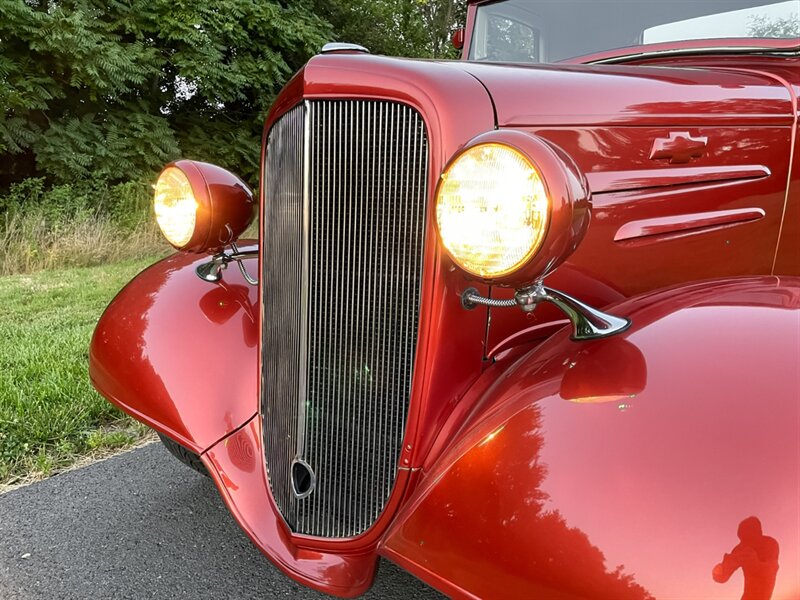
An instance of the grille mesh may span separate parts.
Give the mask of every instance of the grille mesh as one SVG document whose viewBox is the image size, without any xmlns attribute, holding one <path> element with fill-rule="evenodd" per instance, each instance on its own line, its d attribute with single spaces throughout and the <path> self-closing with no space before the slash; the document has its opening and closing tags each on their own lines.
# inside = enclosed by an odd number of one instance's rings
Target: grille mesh
<svg viewBox="0 0 800 600">
<path fill-rule="evenodd" d="M 400 104 L 380 101 L 335 100 L 308 102 L 286 114 L 273 128 L 269 135 L 265 171 L 264 250 L 263 263 L 264 315 L 262 393 L 266 461 L 273 495 L 286 521 L 296 532 L 323 537 L 350 537 L 366 530 L 383 511 L 395 480 L 410 395 L 419 310 L 427 181 L 428 147 L 424 124 L 417 111 Z M 291 465 L 298 459 L 309 465 L 317 480 L 309 496 L 299 499 L 292 490 Z"/>
</svg>

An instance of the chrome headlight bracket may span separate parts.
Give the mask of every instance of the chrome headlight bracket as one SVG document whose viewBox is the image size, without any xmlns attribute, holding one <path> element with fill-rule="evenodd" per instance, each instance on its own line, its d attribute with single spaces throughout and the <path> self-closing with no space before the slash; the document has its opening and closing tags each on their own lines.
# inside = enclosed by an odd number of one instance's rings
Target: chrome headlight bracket
<svg viewBox="0 0 800 600">
<path fill-rule="evenodd" d="M 232 252 L 223 251 L 213 256 L 211 260 L 198 266 L 195 271 L 199 278 L 207 282 L 213 283 L 218 282 L 222 279 L 223 272 L 231 262 L 236 262 L 243 277 L 250 285 L 257 286 L 259 282 L 258 279 L 252 277 L 247 270 L 243 262 L 245 259 L 258 258 L 259 249 L 254 250 L 240 251 L 235 242 L 230 244 Z"/>
<path fill-rule="evenodd" d="M 479 305 L 501 308 L 517 306 L 525 312 L 532 313 L 541 302 L 548 302 L 558 307 L 569 319 L 573 327 L 572 340 L 583 341 L 605 338 L 622 332 L 628 329 L 633 322 L 629 319 L 615 316 L 592 307 L 564 293 L 545 286 L 540 281 L 529 287 L 517 290 L 514 299 L 500 300 L 481 297 L 475 288 L 469 288 L 461 294 L 462 306 L 466 309 L 472 309 Z"/>
</svg>

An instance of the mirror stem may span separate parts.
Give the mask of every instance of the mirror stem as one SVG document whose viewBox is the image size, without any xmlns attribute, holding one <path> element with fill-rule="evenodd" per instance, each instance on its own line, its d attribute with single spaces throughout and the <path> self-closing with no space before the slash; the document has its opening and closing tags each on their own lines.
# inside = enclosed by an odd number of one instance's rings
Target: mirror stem
<svg viewBox="0 0 800 600">
<path fill-rule="evenodd" d="M 497 308 L 518 306 L 525 312 L 533 312 L 541 302 L 548 302 L 556 306 L 567 315 L 573 327 L 572 340 L 581 341 L 603 338 L 620 333 L 628 329 L 632 323 L 629 319 L 615 316 L 596 309 L 562 292 L 544 286 L 540 281 L 530 287 L 517 290 L 514 299 L 502 300 L 481 297 L 475 288 L 468 288 L 462 295 L 462 304 L 467 310 L 479 305 L 483 305 Z"/>
</svg>

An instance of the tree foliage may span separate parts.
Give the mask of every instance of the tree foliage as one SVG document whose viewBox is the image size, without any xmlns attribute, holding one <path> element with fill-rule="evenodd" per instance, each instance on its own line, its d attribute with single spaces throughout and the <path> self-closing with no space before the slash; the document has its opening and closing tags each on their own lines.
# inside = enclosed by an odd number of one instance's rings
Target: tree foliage
<svg viewBox="0 0 800 600">
<path fill-rule="evenodd" d="M 783 39 L 788 38 L 792 38 L 800 36 L 800 18 L 796 16 L 778 17 L 769 17 L 765 15 L 759 15 L 751 18 L 749 23 L 748 34 L 753 37 Z"/>
<path fill-rule="evenodd" d="M 466 0 L 341 0 L 332 2 L 327 0 L 316 0 L 316 11 L 333 25 L 337 41 L 358 43 L 365 46 L 373 53 L 398 56 L 429 58 L 454 58 L 456 54 L 450 42 L 450 37 L 456 28 L 465 24 L 466 14 Z"/>
<path fill-rule="evenodd" d="M 50 186 L 87 179 L 116 183 L 150 176 L 167 162 L 180 156 L 216 162 L 255 182 L 263 118 L 278 91 L 298 68 L 326 42 L 336 39 L 363 43 L 376 53 L 405 56 L 448 57 L 449 37 L 455 23 L 464 20 L 465 0 L 0 0 L 0 156 L 0 192 L 29 177 L 44 177 Z"/>
<path fill-rule="evenodd" d="M 258 146 L 263 118 L 275 94 L 293 72 L 331 36 L 329 24 L 315 14 L 309 1 L 261 0 L 0 0 L 0 154 L 12 155 L 0 165 L 0 187 L 29 176 L 42 175 L 56 183 L 92 176 L 119 182 L 154 170 L 180 155 L 211 160 L 236 169 L 251 180 L 257 171 Z"/>
</svg>

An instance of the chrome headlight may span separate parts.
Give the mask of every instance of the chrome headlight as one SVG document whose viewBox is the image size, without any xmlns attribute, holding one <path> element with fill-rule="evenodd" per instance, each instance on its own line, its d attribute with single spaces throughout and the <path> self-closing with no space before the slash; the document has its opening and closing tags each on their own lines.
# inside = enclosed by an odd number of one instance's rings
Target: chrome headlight
<svg viewBox="0 0 800 600">
<path fill-rule="evenodd" d="M 448 165 L 441 176 L 436 195 L 436 222 L 442 245 L 454 262 L 470 276 L 491 283 L 520 287 L 538 280 L 557 267 L 577 246 L 587 229 L 589 220 L 590 196 L 585 178 L 571 159 L 557 147 L 533 134 L 513 129 L 486 132 L 473 140 Z"/>
<path fill-rule="evenodd" d="M 154 210 L 157 222 L 163 234 L 170 244 L 178 248 L 186 246 L 190 241 L 194 233 L 197 219 L 198 203 L 189 180 L 185 173 L 177 167 L 172 166 L 165 169 L 159 177 L 155 187 L 154 204 Z"/>
<path fill-rule="evenodd" d="M 496 143 L 487 143 L 474 146 L 460 155 L 443 174 L 436 201 L 436 217 L 443 245 L 458 265 L 469 273 L 482 278 L 494 279 L 514 272 L 527 262 L 540 248 L 548 225 L 550 205 L 540 174 L 534 165 L 523 155 L 512 147 Z"/>
<path fill-rule="evenodd" d="M 239 178 L 224 169 L 210 164 L 187 160 L 181 160 L 167 166 L 160 175 L 155 186 L 154 209 L 157 222 L 166 239 L 177 249 L 189 252 L 213 252 L 236 240 L 252 221 L 254 204 L 252 192 Z"/>
</svg>

